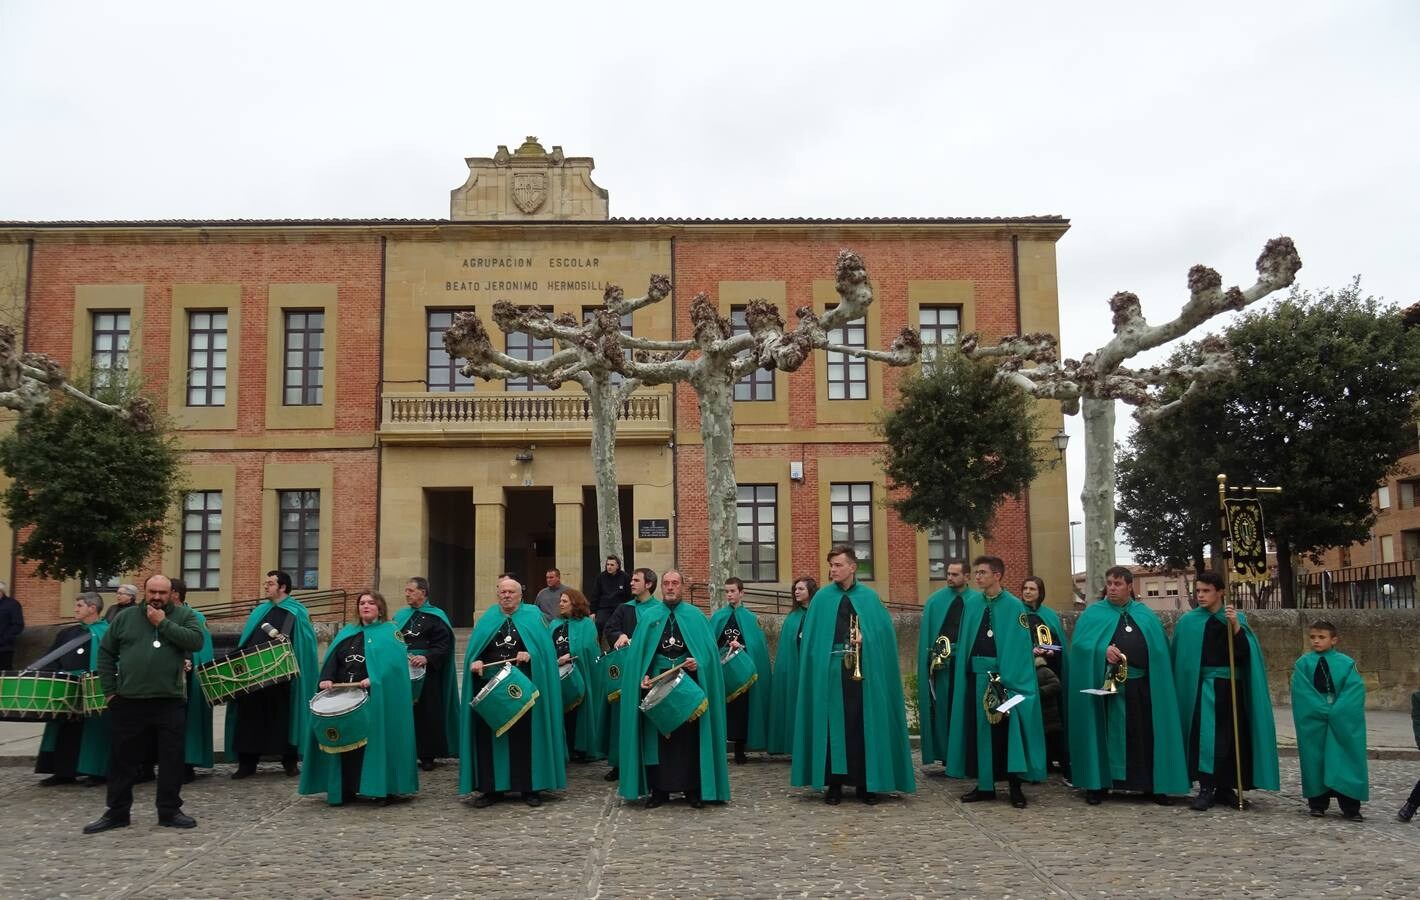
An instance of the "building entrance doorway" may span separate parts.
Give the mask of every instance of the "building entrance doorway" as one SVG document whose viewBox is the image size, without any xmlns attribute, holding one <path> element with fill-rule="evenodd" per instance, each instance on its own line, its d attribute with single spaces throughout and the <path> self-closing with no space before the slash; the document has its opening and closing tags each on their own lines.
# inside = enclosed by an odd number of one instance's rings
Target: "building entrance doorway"
<svg viewBox="0 0 1420 900">
<path fill-rule="evenodd" d="M 454 627 L 468 627 L 474 623 L 474 552 L 473 543 L 475 519 L 471 488 L 447 490 L 425 489 L 428 529 L 428 552 L 431 601 L 445 611 Z M 387 599 L 392 608 L 396 609 L 405 602 L 402 596 Z M 419 573 L 401 573 L 403 579 Z"/>
<path fill-rule="evenodd" d="M 590 589 L 595 583 L 597 573 L 604 570 L 606 562 L 600 551 L 596 491 L 594 487 L 583 487 L 583 580 L 582 591 L 590 596 Z M 623 552 L 623 571 L 630 571 L 635 567 L 634 554 L 633 487 L 623 486 L 618 490 Z"/>
<path fill-rule="evenodd" d="M 505 490 L 506 519 L 505 524 L 504 571 L 513 575 L 521 581 L 525 590 L 525 600 L 531 602 L 545 585 L 545 574 L 548 569 L 556 566 L 556 515 L 552 488 L 517 488 Z"/>
</svg>

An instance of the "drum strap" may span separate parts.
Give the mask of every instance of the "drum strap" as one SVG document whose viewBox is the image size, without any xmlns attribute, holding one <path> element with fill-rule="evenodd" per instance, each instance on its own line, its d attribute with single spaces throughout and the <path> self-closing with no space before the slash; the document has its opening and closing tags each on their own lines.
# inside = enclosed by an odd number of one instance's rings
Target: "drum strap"
<svg viewBox="0 0 1420 900">
<path fill-rule="evenodd" d="M 91 641 L 93 635 L 86 633 L 76 638 L 56 649 L 27 666 L 23 671 L 32 671 L 41 670 L 49 663 L 60 658 L 75 649 Z"/>
</svg>

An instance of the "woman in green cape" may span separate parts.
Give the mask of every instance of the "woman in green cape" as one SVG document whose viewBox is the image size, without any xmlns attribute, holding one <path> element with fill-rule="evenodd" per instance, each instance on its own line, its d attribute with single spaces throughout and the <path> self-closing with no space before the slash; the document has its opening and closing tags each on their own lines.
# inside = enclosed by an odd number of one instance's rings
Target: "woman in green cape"
<svg viewBox="0 0 1420 900">
<path fill-rule="evenodd" d="M 772 688 L 772 672 L 767 641 L 755 613 L 743 606 L 744 582 L 736 577 L 730 577 L 724 584 L 728 603 L 715 611 L 710 620 L 710 630 L 722 655 L 733 649 L 742 649 L 754 661 L 755 680 L 737 696 L 730 697 L 727 690 L 726 727 L 727 739 L 733 744 L 736 764 L 746 763 L 745 750 L 763 750 L 767 748 Z"/>
<path fill-rule="evenodd" d="M 1368 764 L 1366 750 L 1365 684 L 1352 658 L 1334 649 L 1340 637 L 1334 624 L 1322 620 L 1311 624 L 1308 635 L 1312 651 L 1297 659 L 1290 687 L 1303 793 L 1314 818 L 1323 816 L 1334 794 L 1346 819 L 1361 821 L 1360 804 L 1369 799 Z"/>
<path fill-rule="evenodd" d="M 1186 794 L 1189 787 L 1167 638 L 1156 614 L 1132 595 L 1132 573 L 1125 567 L 1112 567 L 1106 574 L 1106 596 L 1087 607 L 1077 619 L 1071 641 L 1066 682 L 1072 785 L 1085 791 L 1088 804 L 1099 805 L 1113 788 L 1149 794 L 1160 804 L 1169 804 L 1168 794 Z M 1108 673 L 1116 691 L 1108 696 L 1081 693 L 1102 687 Z M 1122 667 L 1108 661 L 1111 646 L 1124 655 Z"/>
<path fill-rule="evenodd" d="M 918 713 L 921 743 L 920 749 L 923 766 L 947 761 L 953 696 L 963 655 L 959 651 L 961 618 L 967 598 L 979 598 L 979 593 L 966 586 L 966 567 L 964 562 L 954 560 L 948 564 L 946 574 L 947 585 L 930 596 L 924 606 L 919 633 L 917 660 Z M 943 659 L 942 650 L 949 651 Z"/>
<path fill-rule="evenodd" d="M 555 649 L 539 608 L 522 602 L 522 586 L 513 578 L 502 578 L 498 585 L 498 605 L 483 613 L 469 638 L 464 663 L 464 698 L 460 710 L 460 794 L 479 792 L 472 805 L 481 809 L 501 799 L 506 791 L 518 791 L 529 806 L 541 806 L 540 791 L 566 788 L 566 748 L 563 727 L 561 688 Z M 539 695 L 533 705 L 499 737 L 469 705 L 496 670 L 484 676 L 484 664 L 511 660 L 533 683 Z"/>
<path fill-rule="evenodd" d="M 105 780 L 109 771 L 111 741 L 109 716 L 106 712 L 73 721 L 46 722 L 34 772 L 50 776 L 40 781 L 42 787 L 74 783 L 80 774 L 87 776 L 88 783 L 97 784 Z M 103 605 L 101 595 L 86 591 L 76 598 L 74 611 L 77 624 L 62 629 L 56 636 L 52 650 L 57 650 L 83 637 L 89 638 L 49 664 L 52 670 L 81 675 L 96 671 L 99 645 L 110 624 L 100 616 Z"/>
<path fill-rule="evenodd" d="M 583 680 L 585 691 L 582 702 L 574 709 L 564 713 L 564 730 L 568 749 L 576 762 L 584 762 L 601 757 L 602 734 L 601 695 L 596 661 L 600 653 L 598 635 L 587 598 L 579 591 L 569 588 L 559 597 L 558 616 L 548 623 L 560 665 L 569 662 L 576 666 Z"/>
<path fill-rule="evenodd" d="M 663 601 L 652 599 L 637 606 L 637 620 L 622 676 L 623 695 L 620 704 L 620 796 L 631 801 L 649 793 L 648 808 L 662 805 L 673 791 L 684 793 L 691 807 L 699 808 L 706 802 L 728 802 L 730 791 L 725 752 L 725 695 L 718 650 L 705 613 L 674 595 Z M 706 712 L 664 738 L 639 707 L 646 692 L 642 678 L 653 677 L 685 661 L 687 656 L 695 661 L 683 670 L 706 694 Z M 638 569 L 653 590 L 656 576 L 647 569 Z"/>
<path fill-rule="evenodd" d="M 881 791 L 915 792 L 915 783 L 896 642 L 891 619 L 876 593 L 856 580 L 857 560 L 853 548 L 839 545 L 830 550 L 827 561 L 833 582 L 819 590 L 811 603 L 805 622 L 800 664 L 799 693 L 790 784 L 825 791 L 825 803 L 840 803 L 843 784 L 855 785 L 860 800 L 872 805 Z M 856 649 L 861 680 L 854 679 L 854 667 L 844 666 L 845 650 Z M 854 644 L 848 626 L 855 616 L 862 642 Z"/>
<path fill-rule="evenodd" d="M 797 697 L 803 628 L 809 604 L 819 588 L 814 578 L 807 576 L 796 579 L 792 587 L 793 607 L 781 623 L 774 665 L 768 744 L 769 753 L 792 753 L 794 723 L 797 707 Z"/>
<path fill-rule="evenodd" d="M 357 603 L 359 621 L 345 626 L 333 639 L 325 658 L 318 685 L 323 691 L 335 683 L 361 683 L 369 693 L 364 706 L 368 723 L 368 741 L 362 746 L 339 753 L 326 753 L 312 728 L 303 737 L 304 766 L 298 792 L 304 795 L 325 793 L 329 804 L 337 807 L 359 796 L 388 802 L 410 796 L 418 791 L 418 774 L 413 727 L 412 697 L 405 644 L 397 626 L 387 620 L 387 607 L 383 596 L 374 590 L 361 593 Z"/>
<path fill-rule="evenodd" d="M 1068 658 L 1068 647 L 1062 623 L 1054 610 L 1045 604 L 1046 588 L 1044 579 L 1031 574 L 1024 579 L 1020 597 L 1026 608 L 1034 649 L 1037 679 L 1040 693 L 1047 754 L 1047 769 L 1068 773 L 1067 702 L 1064 691 Z"/>
<path fill-rule="evenodd" d="M 1237 700 L 1237 736 L 1243 789 L 1280 790 L 1280 781 L 1274 719 L 1262 650 L 1243 613 L 1225 604 L 1223 579 L 1214 572 L 1202 572 L 1196 577 L 1195 592 L 1199 606 L 1179 618 L 1173 640 L 1173 664 L 1180 718 L 1191 778 L 1199 783 L 1199 792 L 1192 807 L 1203 811 L 1219 801 L 1235 807 L 1240 801 L 1234 791 L 1239 780 L 1234 758 L 1232 691 L 1229 684 L 1228 630 L 1232 628 Z"/>
</svg>

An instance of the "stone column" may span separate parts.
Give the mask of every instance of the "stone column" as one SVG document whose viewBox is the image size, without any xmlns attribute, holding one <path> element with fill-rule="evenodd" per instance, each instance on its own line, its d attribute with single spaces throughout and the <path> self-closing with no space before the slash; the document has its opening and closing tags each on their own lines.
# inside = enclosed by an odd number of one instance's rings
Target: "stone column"
<svg viewBox="0 0 1420 900">
<path fill-rule="evenodd" d="M 583 573 L 581 568 L 583 549 L 583 490 L 580 484 L 570 485 L 555 485 L 553 498 L 555 506 L 555 547 L 556 565 L 561 572 L 563 583 L 581 589 L 583 582 Z"/>
<path fill-rule="evenodd" d="M 504 569 L 505 559 L 506 502 L 501 488 L 496 488 L 482 499 L 475 495 L 474 512 L 474 566 L 475 616 L 497 602 L 497 582 Z"/>
</svg>

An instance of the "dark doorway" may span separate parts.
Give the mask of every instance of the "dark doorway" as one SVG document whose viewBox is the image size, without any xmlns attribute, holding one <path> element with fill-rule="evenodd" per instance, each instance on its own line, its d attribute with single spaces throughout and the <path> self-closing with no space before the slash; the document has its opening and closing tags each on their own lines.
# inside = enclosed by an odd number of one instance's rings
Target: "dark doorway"
<svg viewBox="0 0 1420 900">
<path fill-rule="evenodd" d="M 596 492 L 594 487 L 583 487 L 583 592 L 587 593 L 594 581 L 597 573 L 603 570 L 605 561 L 599 546 Z M 634 552 L 633 487 L 621 486 L 618 492 L 621 523 L 623 552 L 623 569 L 629 571 L 635 567 Z"/>
<path fill-rule="evenodd" d="M 425 502 L 427 510 L 429 542 L 428 551 L 431 600 L 446 612 L 455 628 L 473 625 L 475 604 L 474 591 L 474 510 L 471 488 L 449 490 L 425 489 Z M 396 602 L 402 602 L 402 598 L 391 598 Z"/>
<path fill-rule="evenodd" d="M 556 519 L 552 488 L 526 488 L 505 490 L 506 513 L 504 558 L 506 571 L 522 581 L 526 600 L 532 600 L 545 585 L 546 570 L 556 566 Z"/>
</svg>

